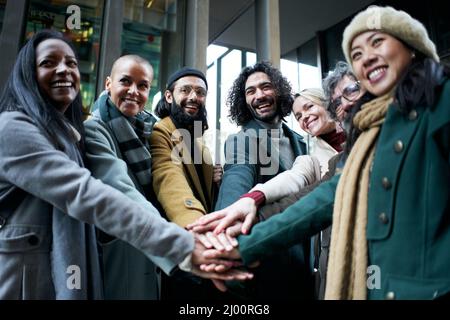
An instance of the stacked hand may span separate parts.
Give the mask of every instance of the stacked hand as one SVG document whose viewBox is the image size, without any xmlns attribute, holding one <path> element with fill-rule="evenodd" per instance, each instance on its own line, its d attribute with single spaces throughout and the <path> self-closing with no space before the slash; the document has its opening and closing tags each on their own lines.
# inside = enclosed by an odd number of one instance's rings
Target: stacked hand
<svg viewBox="0 0 450 320">
<path fill-rule="evenodd" d="M 257 221 L 256 216 L 257 208 L 253 199 L 249 198 L 243 198 L 228 207 L 219 211 L 209 214 L 199 219 L 186 227 L 194 233 L 196 241 L 196 256 L 192 260 L 194 266 L 193 273 L 206 278 L 210 278 L 219 290 L 225 291 L 226 287 L 223 282 L 225 280 L 245 280 L 253 278 L 253 274 L 236 268 L 242 265 L 241 257 L 238 249 L 238 244 L 236 237 L 242 233 L 247 234 L 252 226 Z"/>
<path fill-rule="evenodd" d="M 255 202 L 252 198 L 242 198 L 224 209 L 211 213 L 200 218 L 194 223 L 187 226 L 188 229 L 198 233 L 204 233 L 208 231 L 213 231 L 216 235 L 225 231 L 228 236 L 236 237 L 240 234 L 248 234 L 251 228 L 257 221 L 257 209 Z"/>
<path fill-rule="evenodd" d="M 195 247 L 192 256 L 192 273 L 201 277 L 211 279 L 215 286 L 222 291 L 226 291 L 226 287 L 222 281 L 234 280 L 238 280 L 242 281 L 251 279 L 253 278 L 253 274 L 246 271 L 235 269 L 235 267 L 242 266 L 242 261 L 235 260 L 241 258 L 239 257 L 235 259 L 225 253 L 220 257 L 219 257 L 223 250 L 218 250 L 207 240 L 200 241 L 198 235 L 199 234 L 194 234 L 195 238 Z M 203 242 L 207 243 L 209 247 L 203 246 Z M 213 250 L 207 250 L 213 248 Z"/>
</svg>

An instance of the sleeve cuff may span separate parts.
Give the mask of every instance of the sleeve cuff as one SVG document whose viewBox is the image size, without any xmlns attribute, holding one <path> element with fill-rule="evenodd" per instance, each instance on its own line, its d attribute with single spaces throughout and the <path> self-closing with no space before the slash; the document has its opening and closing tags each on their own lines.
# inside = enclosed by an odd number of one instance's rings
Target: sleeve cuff
<svg viewBox="0 0 450 320">
<path fill-rule="evenodd" d="M 189 253 L 178 266 L 180 270 L 187 272 L 191 272 L 192 270 L 192 255 L 193 254 Z"/>
<path fill-rule="evenodd" d="M 265 203 L 266 199 L 266 198 L 263 192 L 258 190 L 245 194 L 240 197 L 241 198 L 247 197 L 252 199 L 254 200 L 257 207 L 259 207 Z"/>
</svg>

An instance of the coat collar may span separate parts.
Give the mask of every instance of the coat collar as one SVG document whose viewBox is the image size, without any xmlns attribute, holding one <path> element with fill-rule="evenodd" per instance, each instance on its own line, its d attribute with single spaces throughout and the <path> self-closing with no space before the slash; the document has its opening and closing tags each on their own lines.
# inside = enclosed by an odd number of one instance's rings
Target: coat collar
<svg viewBox="0 0 450 320">
<path fill-rule="evenodd" d="M 188 176 L 188 180 L 192 182 L 196 192 L 195 193 L 201 198 L 198 199 L 207 210 L 213 208 L 208 208 L 206 198 L 207 196 L 212 202 L 213 196 L 213 172 L 212 159 L 208 148 L 203 143 L 201 138 L 197 138 L 195 143 L 201 152 L 202 166 L 203 175 L 205 180 L 205 184 L 207 189 L 207 195 L 204 191 L 190 152 L 190 143 L 186 145 L 186 143 L 190 137 L 182 133 L 187 133 L 187 129 L 177 129 L 174 123 L 170 117 L 165 117 L 158 123 L 166 128 L 170 132 L 172 144 L 176 145 L 181 143 L 184 145 L 178 148 L 178 154 Z"/>
<path fill-rule="evenodd" d="M 296 133 L 292 130 L 283 122 L 281 124 L 281 128 L 284 134 L 290 141 L 291 146 L 293 150 L 295 157 L 306 154 L 306 145 L 303 141 L 303 137 Z M 259 122 L 253 119 L 243 125 L 243 131 L 252 130 L 256 131 L 257 137 L 259 137 L 259 131 L 265 129 Z M 271 154 L 271 140 L 269 139 L 267 143 L 267 154 L 270 158 Z M 284 168 L 280 163 L 280 172 L 290 168 Z"/>
</svg>

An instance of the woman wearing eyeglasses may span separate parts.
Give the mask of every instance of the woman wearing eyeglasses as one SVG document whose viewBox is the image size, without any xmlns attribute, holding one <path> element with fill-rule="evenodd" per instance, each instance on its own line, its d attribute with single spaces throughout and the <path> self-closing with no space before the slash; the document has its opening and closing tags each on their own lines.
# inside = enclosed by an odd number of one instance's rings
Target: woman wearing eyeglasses
<svg viewBox="0 0 450 320">
<path fill-rule="evenodd" d="M 355 75 L 353 73 L 349 65 L 345 62 L 339 61 L 332 72 L 324 79 L 323 86 L 326 96 L 329 101 L 328 110 L 332 117 L 337 119 L 342 123 L 345 128 L 348 128 L 348 123 L 351 119 L 349 115 L 353 106 L 361 99 L 366 92 L 365 88 L 361 86 Z"/>
<path fill-rule="evenodd" d="M 450 257 L 448 250 L 450 243 L 450 85 L 450 69 L 439 62 L 435 47 L 422 24 L 404 12 L 388 7 L 371 6 L 356 16 L 345 30 L 342 46 L 347 59 L 361 83 L 375 99 L 361 106 L 353 121 L 354 130 L 360 133 L 350 152 L 342 174 L 323 184 L 281 214 L 254 226 L 251 235 L 238 237 L 239 248 L 224 254 L 213 250 L 205 255 L 211 257 L 226 256 L 230 258 L 241 257 L 247 265 L 298 242 L 333 222 L 330 257 L 327 276 L 326 299 L 430 299 L 450 297 Z M 373 21 L 377 21 L 377 29 L 369 29 L 367 21 Z"/>
</svg>

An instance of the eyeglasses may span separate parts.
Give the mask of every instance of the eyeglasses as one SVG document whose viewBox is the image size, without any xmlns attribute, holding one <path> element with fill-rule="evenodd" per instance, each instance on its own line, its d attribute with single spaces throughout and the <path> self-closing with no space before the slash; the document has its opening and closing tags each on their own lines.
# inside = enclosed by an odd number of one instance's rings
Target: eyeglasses
<svg viewBox="0 0 450 320">
<path fill-rule="evenodd" d="M 180 93 L 184 95 L 189 96 L 193 90 L 198 97 L 206 97 L 207 93 L 207 92 L 204 88 L 200 87 L 194 87 L 187 85 L 186 86 L 182 86 L 177 89 Z"/>
<path fill-rule="evenodd" d="M 343 89 L 342 94 L 331 101 L 330 106 L 333 110 L 336 110 L 342 103 L 342 98 L 346 99 L 348 102 L 352 102 L 356 101 L 360 93 L 360 89 L 361 89 L 359 81 L 355 82 L 354 82 Z"/>
</svg>

